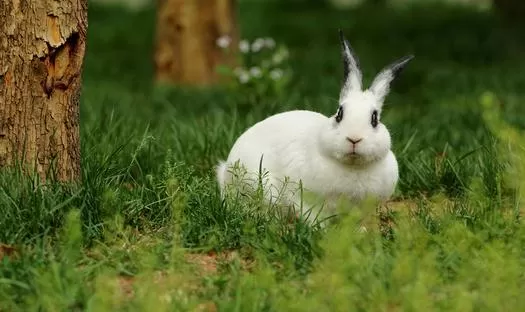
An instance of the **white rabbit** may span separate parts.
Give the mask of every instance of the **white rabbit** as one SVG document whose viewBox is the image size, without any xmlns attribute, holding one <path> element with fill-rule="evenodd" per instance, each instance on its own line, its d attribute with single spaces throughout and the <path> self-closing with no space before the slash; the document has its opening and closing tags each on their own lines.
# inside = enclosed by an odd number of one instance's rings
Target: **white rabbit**
<svg viewBox="0 0 525 312">
<path fill-rule="evenodd" d="M 265 199 L 280 203 L 296 205 L 303 201 L 297 187 L 290 187 L 293 183 L 283 184 L 285 180 L 302 184 L 303 191 L 319 196 L 324 202 L 323 212 L 330 211 L 341 198 L 354 203 L 369 197 L 386 200 L 393 194 L 398 180 L 398 166 L 396 158 L 391 149 L 391 139 L 388 129 L 379 121 L 384 100 L 389 91 L 390 83 L 413 57 L 412 55 L 404 57 L 384 68 L 374 79 L 369 89 L 362 91 L 362 75 L 359 67 L 359 63 L 343 33 L 339 30 L 344 68 L 344 79 L 339 101 L 339 107 L 334 115 L 327 117 L 319 113 L 305 110 L 295 110 L 276 114 L 257 123 L 243 133 L 234 144 L 226 161 L 221 161 L 216 169 L 217 178 L 223 197 L 227 185 L 234 186 L 234 190 L 243 192 L 249 189 L 256 189 L 261 181 L 265 188 Z M 246 175 L 240 181 L 231 169 L 236 164 L 245 170 Z M 309 203 L 302 202 L 304 206 L 312 208 Z"/>
</svg>

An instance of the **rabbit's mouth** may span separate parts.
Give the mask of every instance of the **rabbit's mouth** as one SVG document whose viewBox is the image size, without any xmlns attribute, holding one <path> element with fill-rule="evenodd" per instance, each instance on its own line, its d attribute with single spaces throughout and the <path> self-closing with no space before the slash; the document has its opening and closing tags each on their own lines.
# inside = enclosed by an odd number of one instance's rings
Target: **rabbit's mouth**
<svg viewBox="0 0 525 312">
<path fill-rule="evenodd" d="M 367 157 L 363 154 L 354 150 L 349 152 L 345 153 L 343 162 L 349 165 L 364 165 L 368 163 L 369 161 Z"/>
<path fill-rule="evenodd" d="M 354 151 L 349 152 L 345 154 L 345 159 L 351 163 L 357 163 L 364 158 L 362 154 L 359 153 L 354 150 Z"/>
</svg>

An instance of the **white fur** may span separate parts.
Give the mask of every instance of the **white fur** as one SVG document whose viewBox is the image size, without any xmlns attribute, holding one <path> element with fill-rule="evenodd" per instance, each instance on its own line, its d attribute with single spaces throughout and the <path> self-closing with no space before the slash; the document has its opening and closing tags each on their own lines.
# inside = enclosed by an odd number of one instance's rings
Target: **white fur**
<svg viewBox="0 0 525 312">
<path fill-rule="evenodd" d="M 375 82 L 375 87 L 380 86 L 381 92 L 377 95 L 371 90 L 361 90 L 361 75 L 357 63 L 345 39 L 342 46 L 343 56 L 347 58 L 346 64 L 350 67 L 341 92 L 339 104 L 343 109 L 343 119 L 336 123 L 335 115 L 328 117 L 316 112 L 301 110 L 295 110 L 276 114 L 260 121 L 245 131 L 235 142 L 226 161 L 219 164 L 216 171 L 222 195 L 227 185 L 235 185 L 237 190 L 256 189 L 259 183 L 260 165 L 266 174 L 262 180 L 265 187 L 265 199 L 282 204 L 298 204 L 301 200 L 297 183 L 302 182 L 303 189 L 322 198 L 328 213 L 334 212 L 335 202 L 342 198 L 352 202 L 357 202 L 370 196 L 382 200 L 387 200 L 394 192 L 398 179 L 398 166 L 396 158 L 391 149 L 391 140 L 388 130 L 381 122 L 374 128 L 371 124 L 371 114 L 376 109 L 379 119 L 384 97 L 388 91 L 387 87 L 393 78 L 382 71 L 385 81 L 381 82 L 381 75 Z M 248 172 L 239 183 L 230 169 L 238 162 Z M 362 139 L 356 146 L 352 156 L 352 144 L 348 138 L 355 140 Z M 292 183 L 283 188 L 284 179 L 289 179 Z M 309 209 L 312 203 L 305 203 Z"/>
</svg>

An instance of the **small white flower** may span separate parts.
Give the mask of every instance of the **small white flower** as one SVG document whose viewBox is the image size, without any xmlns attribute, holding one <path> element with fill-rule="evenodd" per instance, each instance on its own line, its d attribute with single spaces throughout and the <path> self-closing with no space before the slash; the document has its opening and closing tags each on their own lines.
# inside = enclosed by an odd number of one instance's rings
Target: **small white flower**
<svg viewBox="0 0 525 312">
<path fill-rule="evenodd" d="M 223 49 L 228 48 L 231 42 L 231 38 L 229 36 L 225 35 L 220 37 L 216 40 L 216 42 L 217 46 Z"/>
<path fill-rule="evenodd" d="M 264 39 L 260 38 L 258 38 L 253 42 L 251 47 L 253 52 L 259 52 L 264 47 L 265 43 Z"/>
<path fill-rule="evenodd" d="M 260 78 L 262 76 L 262 72 L 260 68 L 258 67 L 253 67 L 250 69 L 250 73 L 252 77 L 256 78 Z"/>
<path fill-rule="evenodd" d="M 250 43 L 246 40 L 241 40 L 239 44 L 239 48 L 242 53 L 248 53 L 250 50 Z"/>
<path fill-rule="evenodd" d="M 266 38 L 265 41 L 265 46 L 270 49 L 273 49 L 276 45 L 275 41 L 273 40 L 275 39 L 270 38 Z"/>
<path fill-rule="evenodd" d="M 272 59 L 273 63 L 277 65 L 283 62 L 284 61 L 284 57 L 281 53 L 277 53 L 273 55 Z"/>
<path fill-rule="evenodd" d="M 270 77 L 274 80 L 280 80 L 283 76 L 284 74 L 282 70 L 280 69 L 275 69 L 270 72 Z"/>
<path fill-rule="evenodd" d="M 240 83 L 245 84 L 250 81 L 250 77 L 249 73 L 245 72 L 242 72 L 239 76 L 238 78 Z"/>
</svg>

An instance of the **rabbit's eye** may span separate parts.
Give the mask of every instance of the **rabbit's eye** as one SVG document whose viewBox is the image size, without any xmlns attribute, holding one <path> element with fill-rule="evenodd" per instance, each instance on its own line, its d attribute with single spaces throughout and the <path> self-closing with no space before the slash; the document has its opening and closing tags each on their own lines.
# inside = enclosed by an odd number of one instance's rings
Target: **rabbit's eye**
<svg viewBox="0 0 525 312">
<path fill-rule="evenodd" d="M 343 107 L 341 106 L 340 105 L 336 114 L 335 120 L 339 123 L 342 120 L 343 116 Z"/>
<path fill-rule="evenodd" d="M 374 110 L 371 117 L 371 124 L 374 128 L 377 127 L 378 123 L 378 115 L 377 110 Z"/>
</svg>

